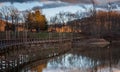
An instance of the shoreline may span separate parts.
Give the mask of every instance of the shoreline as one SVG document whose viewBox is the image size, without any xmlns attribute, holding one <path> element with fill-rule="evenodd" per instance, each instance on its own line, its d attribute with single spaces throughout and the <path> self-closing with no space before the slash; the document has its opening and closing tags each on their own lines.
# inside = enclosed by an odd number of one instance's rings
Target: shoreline
<svg viewBox="0 0 120 72">
<path fill-rule="evenodd" d="M 110 44 L 110 42 L 102 38 L 85 38 L 81 39 L 73 40 L 73 47 L 76 46 L 78 47 L 83 46 L 96 47 L 104 47 Z"/>
</svg>

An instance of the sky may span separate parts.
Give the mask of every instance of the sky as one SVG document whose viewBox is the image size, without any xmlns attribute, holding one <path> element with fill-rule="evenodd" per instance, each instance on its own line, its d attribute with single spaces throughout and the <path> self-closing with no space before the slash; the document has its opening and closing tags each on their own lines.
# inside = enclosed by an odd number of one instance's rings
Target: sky
<svg viewBox="0 0 120 72">
<path fill-rule="evenodd" d="M 59 0 L 60 1 L 72 3 L 76 4 L 77 3 L 92 3 L 92 1 L 93 1 L 97 4 L 101 4 L 110 2 L 119 1 L 120 1 L 120 0 Z M 59 1 L 57 0 L 40 0 L 43 1 Z"/>
<path fill-rule="evenodd" d="M 11 1 L 9 0 L 0 0 L 1 4 L 0 2 L 0 7 L 5 6 L 11 6 L 11 5 L 15 7 L 20 11 L 25 11 L 26 9 L 28 10 L 33 8 L 37 6 L 41 8 L 43 8 L 42 11 L 44 15 L 47 15 L 45 16 L 49 19 L 48 20 L 52 17 L 59 13 L 60 12 L 68 12 L 75 13 L 80 10 L 81 12 L 85 12 L 86 10 L 85 8 L 89 9 L 89 7 L 90 9 L 92 5 L 90 4 L 91 2 L 91 0 L 32 0 L 33 1 L 31 2 L 25 2 L 27 1 L 31 1 L 31 0 L 15 0 L 20 2 L 13 2 L 15 3 L 7 2 L 4 1 Z M 120 1 L 120 0 L 95 0 L 93 1 L 97 4 L 102 4 L 110 2 L 119 1 Z M 12 1 L 14 0 L 10 0 Z M 22 1 L 26 1 L 24 2 Z"/>
<path fill-rule="evenodd" d="M 95 0 L 93 1 L 97 4 L 102 4 L 111 2 L 120 1 L 120 0 Z"/>
<path fill-rule="evenodd" d="M 51 13 L 48 15 L 52 15 L 58 13 L 62 11 L 62 12 L 66 12 L 69 11 L 73 13 L 81 9 L 83 11 L 85 10 L 81 7 L 77 5 L 67 4 L 66 2 L 52 1 L 47 1 L 39 2 L 33 1 L 35 2 L 24 2 L 22 3 L 16 2 L 12 4 L 9 2 L 5 2 L 0 4 L 0 6 L 11 6 L 11 5 L 17 8 L 18 9 L 20 10 L 18 11 L 23 11 L 27 9 L 30 10 L 28 9 L 32 9 L 32 8 L 37 6 L 43 8 L 43 12 L 44 14 Z M 56 7 L 55 3 L 56 3 L 58 7 Z M 53 8 L 50 7 L 51 5 L 52 7 Z M 64 5 L 66 6 L 61 6 Z M 49 7 L 46 7 L 47 6 Z"/>
<path fill-rule="evenodd" d="M 8 1 L 13 2 L 19 2 L 32 1 L 60 1 L 72 3 L 91 3 L 92 0 L 4 0 L 0 0 L 0 2 L 4 2 Z M 120 1 L 120 0 L 93 0 L 96 4 L 99 4 L 109 2 Z"/>
</svg>

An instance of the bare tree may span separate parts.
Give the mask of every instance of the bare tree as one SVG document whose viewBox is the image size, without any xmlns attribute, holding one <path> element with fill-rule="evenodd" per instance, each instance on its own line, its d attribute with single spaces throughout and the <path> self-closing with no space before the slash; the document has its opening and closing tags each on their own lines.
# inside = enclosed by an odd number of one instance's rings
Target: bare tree
<svg viewBox="0 0 120 72">
<path fill-rule="evenodd" d="M 18 9 L 12 6 L 10 6 L 9 9 L 10 14 L 11 22 L 13 26 L 12 30 L 13 28 L 13 31 L 16 31 L 18 27 L 19 19 L 19 11 L 17 10 Z"/>
<path fill-rule="evenodd" d="M 0 11 L 0 29 L 1 29 L 2 25 L 2 13 Z M 1 30 L 0 30 L 0 31 L 1 31 Z"/>
<path fill-rule="evenodd" d="M 8 19 L 9 21 L 9 15 L 10 11 L 9 13 L 9 7 L 5 6 L 1 8 L 0 11 L 6 23 L 6 27 L 5 30 L 9 30 Z"/>
<path fill-rule="evenodd" d="M 10 27 L 8 23 L 9 17 L 9 10 L 7 6 L 5 6 L 1 8 L 0 11 L 2 15 L 3 19 L 4 21 L 5 19 L 5 26 L 6 24 L 5 29 L 6 33 L 5 37 L 7 37 L 4 39 L 10 39 L 9 35 L 10 37 L 10 33 L 8 32 Z"/>
</svg>

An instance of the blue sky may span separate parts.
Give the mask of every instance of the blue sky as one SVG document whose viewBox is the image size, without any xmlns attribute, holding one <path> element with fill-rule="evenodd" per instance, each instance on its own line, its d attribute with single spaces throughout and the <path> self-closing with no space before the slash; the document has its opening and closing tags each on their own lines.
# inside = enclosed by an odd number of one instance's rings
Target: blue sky
<svg viewBox="0 0 120 72">
<path fill-rule="evenodd" d="M 85 12 L 85 9 L 82 7 L 78 5 L 70 4 L 69 4 L 65 2 L 58 1 L 54 2 L 56 1 L 50 1 L 38 2 L 34 1 L 36 2 L 26 2 L 20 3 L 16 2 L 12 4 L 9 2 L 5 2 L 1 4 L 1 8 L 3 6 L 12 6 L 16 7 L 19 11 L 23 11 L 28 9 L 32 9 L 33 7 L 38 6 L 42 8 L 43 6 L 49 5 L 53 5 L 53 8 L 49 8 L 49 7 L 44 9 L 44 7 L 42 10 L 42 14 L 43 12 L 44 16 L 45 14 L 49 21 L 50 17 L 52 17 L 59 13 L 60 12 L 69 12 L 74 13 L 78 11 Z M 56 7 L 52 4 L 57 3 L 59 7 Z M 88 7 L 86 8 L 88 8 L 92 5 L 88 5 Z M 66 6 L 60 6 L 64 4 Z"/>
<path fill-rule="evenodd" d="M 43 14 L 46 15 L 46 16 L 49 21 L 50 17 L 51 17 L 55 16 L 57 13 L 62 12 L 69 12 L 74 13 L 78 11 L 85 12 L 85 11 L 90 9 L 91 7 L 92 9 L 92 4 L 87 3 L 86 5 L 86 2 L 88 1 L 88 2 L 92 0 L 62 0 L 61 1 L 59 0 L 55 1 L 57 0 L 51 0 L 53 1 L 49 0 L 41 0 L 43 1 L 38 0 L 40 1 L 25 2 L 16 2 L 12 3 L 8 2 L 4 2 L 0 3 L 0 7 L 5 6 L 12 6 L 16 7 L 19 11 L 23 11 L 27 9 L 32 9 L 34 7 L 38 6 L 42 8 L 43 8 L 42 11 Z M 96 4 L 107 3 L 105 2 L 119 1 L 117 0 L 94 0 Z M 78 1 L 78 3 L 76 4 L 70 2 L 74 1 L 72 2 L 76 1 L 77 2 Z M 52 8 L 50 7 L 48 6 L 52 6 Z M 81 3 L 82 1 L 82 5 Z M 57 8 L 56 6 L 57 4 Z M 46 7 L 47 6 L 49 7 Z M 47 8 L 44 8 L 45 7 Z"/>
</svg>

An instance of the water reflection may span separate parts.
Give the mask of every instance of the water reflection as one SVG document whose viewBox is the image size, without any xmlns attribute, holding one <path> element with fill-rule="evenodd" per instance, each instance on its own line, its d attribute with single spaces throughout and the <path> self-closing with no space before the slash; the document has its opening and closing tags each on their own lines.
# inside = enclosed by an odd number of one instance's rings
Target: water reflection
<svg viewBox="0 0 120 72">
<path fill-rule="evenodd" d="M 45 67 L 46 69 L 47 65 L 45 64 L 40 64 L 42 65 L 38 65 L 37 67 L 31 69 L 32 72 L 36 71 L 37 72 L 42 72 Z"/>
<path fill-rule="evenodd" d="M 104 48 L 88 48 L 88 50 L 86 51 L 80 51 L 79 48 L 75 49 L 72 51 L 61 56 L 57 57 L 56 57 L 52 59 L 47 60 L 45 63 L 37 64 L 36 65 L 34 64 L 36 66 L 28 66 L 21 71 L 21 72 L 120 72 L 120 54 L 119 56 L 120 48 L 119 50 L 120 46 L 120 45 L 112 45 L 108 46 Z M 25 71 L 25 69 L 29 69 L 27 70 Z"/>
<path fill-rule="evenodd" d="M 50 68 L 75 68 L 73 67 L 78 68 L 83 68 L 81 69 L 86 68 L 93 67 L 95 66 L 91 64 L 95 61 L 91 59 L 91 58 L 83 56 L 79 55 L 81 56 L 74 54 L 67 54 L 62 57 L 61 58 L 57 58 L 57 62 L 55 58 L 55 61 L 54 59 L 48 62 L 47 67 Z M 97 64 L 99 64 L 98 62 Z"/>
</svg>

